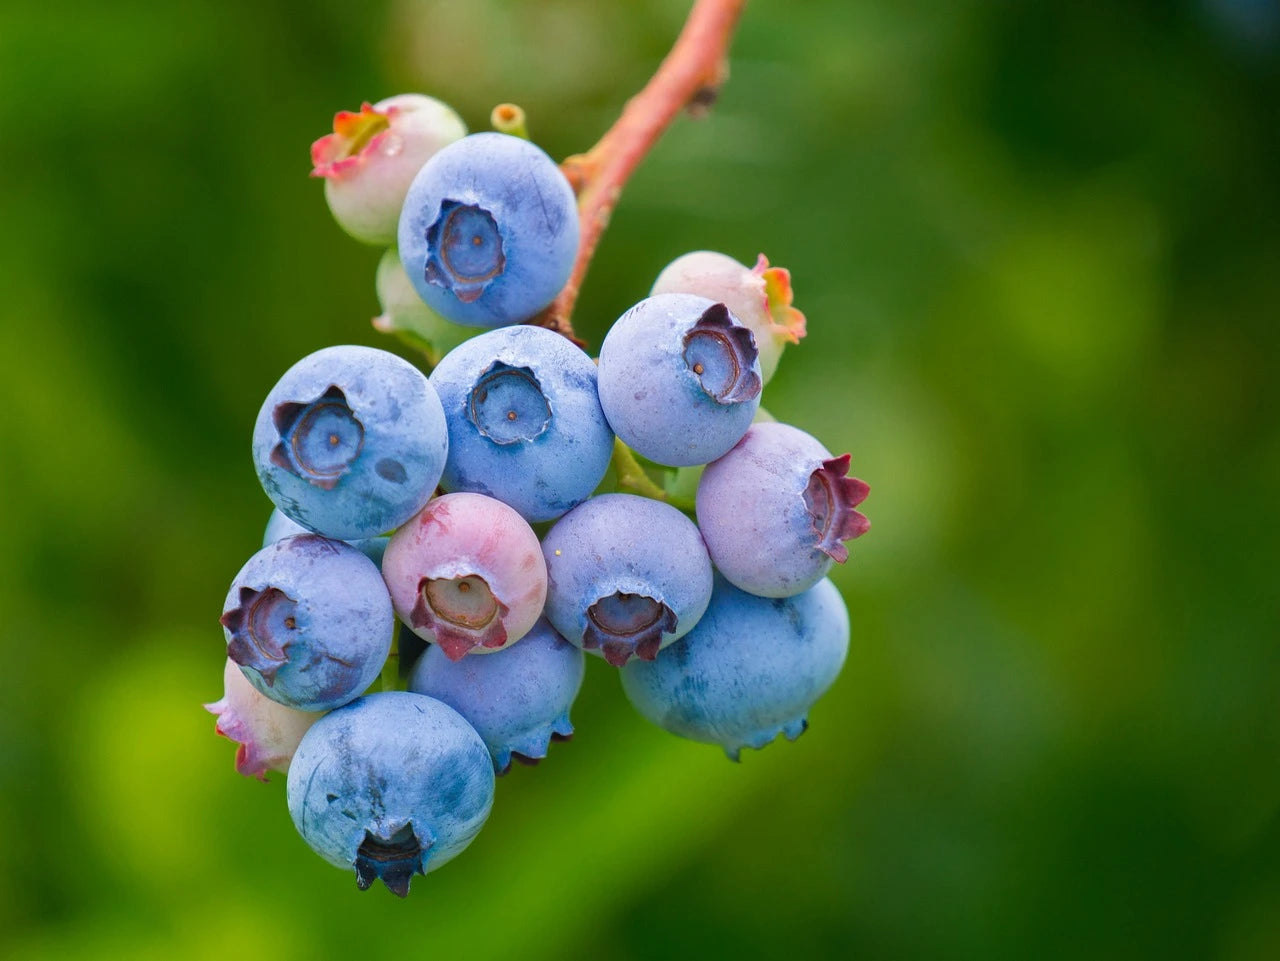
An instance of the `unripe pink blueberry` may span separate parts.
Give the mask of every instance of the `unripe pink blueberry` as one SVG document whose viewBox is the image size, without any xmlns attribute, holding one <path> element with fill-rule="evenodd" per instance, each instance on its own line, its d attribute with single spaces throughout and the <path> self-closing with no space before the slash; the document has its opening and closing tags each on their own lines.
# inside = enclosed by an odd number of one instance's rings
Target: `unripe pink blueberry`
<svg viewBox="0 0 1280 961">
<path fill-rule="evenodd" d="M 788 343 L 797 343 L 805 334 L 805 316 L 791 305 L 793 296 L 789 271 L 780 267 L 770 267 L 766 257 L 760 253 L 755 267 L 749 268 L 725 254 L 709 251 L 697 251 L 680 256 L 665 268 L 654 283 L 651 294 L 672 293 L 696 294 L 724 304 L 755 336 L 763 382 L 767 383 L 775 371 L 783 350 Z"/>
<path fill-rule="evenodd" d="M 215 732 L 239 744 L 235 757 L 236 770 L 241 774 L 266 781 L 265 771 L 270 770 L 287 773 L 290 762 L 304 733 L 324 712 L 304 712 L 278 703 L 263 695 L 249 682 L 235 662 L 228 657 L 224 670 L 224 697 L 203 707 L 217 717 Z"/>
<path fill-rule="evenodd" d="M 478 493 L 455 493 L 437 497 L 392 536 L 383 559 L 383 574 L 398 616 L 418 636 L 439 646 L 452 661 L 471 653 L 487 653 L 507 647 L 528 633 L 541 614 L 547 591 L 547 570 L 538 539 L 528 523 L 512 508 L 493 498 Z"/>
<path fill-rule="evenodd" d="M 337 223 L 355 239 L 371 244 L 394 245 L 400 214 L 410 183 L 426 161 L 443 147 L 467 135 L 462 119 L 449 106 L 434 98 L 418 94 L 400 94 L 372 104 L 364 103 L 358 112 L 340 111 L 334 116 L 334 132 L 315 141 L 311 148 L 312 176 L 325 178 L 325 197 Z"/>
</svg>

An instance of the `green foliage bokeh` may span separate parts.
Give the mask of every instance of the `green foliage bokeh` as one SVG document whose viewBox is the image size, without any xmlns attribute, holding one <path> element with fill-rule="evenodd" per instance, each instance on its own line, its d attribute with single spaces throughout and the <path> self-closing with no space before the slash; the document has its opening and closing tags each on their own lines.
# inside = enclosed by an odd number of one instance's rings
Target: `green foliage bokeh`
<svg viewBox="0 0 1280 961">
<path fill-rule="evenodd" d="M 217 618 L 227 583 L 258 543 L 269 509 L 249 466 L 250 427 L 265 391 L 296 358 L 331 343 L 390 345 L 370 328 L 377 251 L 351 242 L 329 219 L 306 152 L 336 110 L 413 88 L 445 98 L 478 130 L 495 102 L 520 102 L 536 140 L 557 158 L 589 146 L 666 53 L 686 3 L 602 4 L 592 0 L 272 4 L 73 3 L 0 5 L 1 232 L 0 402 L 0 955 L 6 959 L 436 957 L 1274 958 L 1280 955 L 1280 672 L 1275 501 L 1280 469 L 1273 391 L 1280 301 L 1280 93 L 1275 6 L 1248 0 L 1115 4 L 751 0 L 735 42 L 731 78 L 710 117 L 676 123 L 629 184 L 585 287 L 576 323 L 592 343 L 679 253 L 703 247 L 789 266 L 811 335 L 785 355 L 765 405 L 854 458 L 874 527 L 836 576 L 853 616 L 850 663 L 800 741 L 746 754 L 742 765 L 648 727 L 625 703 L 612 669 L 592 658 L 571 744 L 500 781 L 493 818 L 466 855 L 415 885 L 408 902 L 368 891 L 314 857 L 291 829 L 280 776 L 265 786 L 238 776 L 201 703 L 219 697 L 223 648 Z"/>
</svg>

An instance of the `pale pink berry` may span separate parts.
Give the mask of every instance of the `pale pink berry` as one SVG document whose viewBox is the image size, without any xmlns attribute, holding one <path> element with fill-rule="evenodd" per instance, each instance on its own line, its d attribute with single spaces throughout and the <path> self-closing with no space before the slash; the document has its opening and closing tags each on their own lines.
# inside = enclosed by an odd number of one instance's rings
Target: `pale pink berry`
<svg viewBox="0 0 1280 961">
<path fill-rule="evenodd" d="M 358 240 L 372 244 L 394 245 L 401 209 L 410 184 L 424 163 L 444 146 L 464 137 L 467 131 L 460 117 L 447 104 L 420 94 L 400 94 L 372 104 L 364 103 L 359 111 L 340 111 L 334 117 L 334 132 L 315 141 L 311 148 L 312 176 L 324 177 L 326 201 L 340 226 Z"/>
<path fill-rule="evenodd" d="M 760 253 L 755 267 L 749 268 L 724 254 L 710 251 L 697 251 L 680 256 L 663 270 L 654 285 L 651 294 L 670 293 L 696 294 L 724 304 L 754 334 L 763 381 L 768 382 L 776 368 L 783 350 L 788 343 L 797 343 L 805 334 L 805 316 L 792 305 L 793 295 L 789 271 L 780 267 L 771 267 L 766 257 Z"/>
<path fill-rule="evenodd" d="M 542 611 L 547 591 L 547 571 L 539 540 L 527 522 L 513 508 L 493 498 L 478 493 L 452 493 L 433 499 L 421 512 L 394 533 L 384 555 L 382 571 L 397 614 L 418 636 L 441 647 L 446 656 L 455 661 L 467 654 L 495 652 L 516 642 L 532 628 Z"/>
<path fill-rule="evenodd" d="M 239 744 L 235 757 L 236 770 L 241 774 L 266 781 L 265 771 L 270 770 L 286 773 L 294 753 L 304 733 L 323 712 L 315 713 L 296 710 L 265 697 L 252 686 L 235 662 L 228 658 L 224 670 L 224 697 L 203 707 L 217 717 L 215 732 Z"/>
</svg>

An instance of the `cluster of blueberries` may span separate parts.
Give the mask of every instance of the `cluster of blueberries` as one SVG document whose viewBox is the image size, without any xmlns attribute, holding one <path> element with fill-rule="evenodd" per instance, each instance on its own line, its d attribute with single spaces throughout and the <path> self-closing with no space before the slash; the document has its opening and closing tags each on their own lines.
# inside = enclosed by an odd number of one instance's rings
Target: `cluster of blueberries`
<svg viewBox="0 0 1280 961">
<path fill-rule="evenodd" d="M 362 890 L 378 879 L 403 897 L 413 876 L 441 866 L 468 846 L 491 812 L 495 774 L 545 757 L 550 741 L 571 736 L 569 710 L 583 679 L 585 650 L 619 668 L 625 694 L 646 718 L 680 736 L 721 745 L 729 755 L 803 732 L 809 707 L 836 680 L 849 644 L 848 610 L 826 573 L 869 524 L 857 508 L 868 488 L 814 438 L 763 413 L 759 398 L 785 344 L 804 334 L 785 271 L 702 251 L 679 258 L 605 336 L 597 362 L 557 332 L 524 323 L 548 306 L 568 280 L 579 241 L 575 193 L 555 163 L 526 139 L 499 133 L 467 135 L 453 111 L 431 98 L 407 95 L 336 116 L 334 134 L 317 141 L 312 153 L 338 223 L 363 241 L 399 244 L 379 268 L 380 327 L 408 333 L 438 354 L 430 377 L 393 353 L 355 345 L 324 348 L 292 366 L 266 396 L 253 431 L 253 455 L 261 485 L 275 506 L 263 542 L 232 582 L 221 619 L 227 643 L 224 698 L 211 706 L 219 732 L 238 742 L 237 767 L 244 774 L 287 771 L 288 806 L 301 836 L 325 859 L 354 873 Z M 616 492 L 620 463 L 667 474 L 655 497 Z M 395 680 L 398 657 L 409 690 L 378 690 L 378 676 Z"/>
</svg>

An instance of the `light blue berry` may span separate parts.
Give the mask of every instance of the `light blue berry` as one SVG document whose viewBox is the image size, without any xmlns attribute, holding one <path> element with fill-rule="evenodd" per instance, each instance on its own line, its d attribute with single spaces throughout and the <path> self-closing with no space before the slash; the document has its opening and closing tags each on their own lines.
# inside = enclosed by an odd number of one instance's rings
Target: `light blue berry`
<svg viewBox="0 0 1280 961">
<path fill-rule="evenodd" d="M 598 652 L 617 667 L 633 656 L 652 661 L 659 649 L 687 633 L 701 617 L 711 594 L 712 567 L 696 525 L 673 507 L 651 499 L 627 494 L 606 494 L 589 499 L 562 517 L 543 540 L 543 552 L 549 574 L 545 616 L 573 644 Z"/>
<path fill-rule="evenodd" d="M 447 319 L 468 326 L 495 327 L 524 322 L 550 303 L 568 280 L 577 251 L 579 231 L 575 193 L 555 163 L 538 147 L 522 139 L 498 133 L 480 133 L 463 138 L 439 151 L 423 166 L 410 187 L 399 222 L 398 245 L 404 269 L 425 303 Z"/>
<path fill-rule="evenodd" d="M 721 304 L 693 294 L 658 294 L 635 305 L 613 325 L 601 345 L 598 370 L 599 397 L 607 420 L 619 438 L 636 452 L 657 463 L 675 467 L 707 463 L 728 451 L 742 436 L 750 424 L 760 401 L 761 375 L 754 335 Z"/>
<path fill-rule="evenodd" d="M 302 534 L 280 540 L 260 550 L 245 564 L 231 585 L 221 618 L 228 644 L 228 656 L 238 664 L 247 679 L 264 695 L 284 705 L 304 711 L 320 711 L 339 706 L 359 696 L 379 674 L 389 652 L 395 619 L 390 598 L 377 566 L 354 546 L 314 534 Z"/>
<path fill-rule="evenodd" d="M 828 578 L 806 592 L 786 599 L 769 599 L 747 594 L 717 576 L 709 607 L 695 628 L 651 662 L 631 661 L 621 673 L 625 694 L 644 717 L 674 734 L 697 741 L 721 745 L 731 759 L 737 760 L 742 747 L 761 748 L 781 734 L 794 741 L 807 727 L 807 715 L 814 702 L 833 684 L 845 661 L 849 642 L 848 611 L 840 594 Z"/>
<path fill-rule="evenodd" d="M 844 541 L 859 537 L 869 529 L 869 520 L 854 508 L 866 498 L 870 488 L 860 479 L 848 477 L 850 455 L 834 457 L 821 443 L 807 433 L 784 423 L 755 423 L 733 449 L 705 468 L 697 489 L 696 512 L 700 529 L 715 567 L 734 585 L 752 594 L 782 598 L 802 592 L 825 577 L 834 562 L 844 563 L 849 553 Z"/>
<path fill-rule="evenodd" d="M 603 478 L 612 456 L 614 436 L 601 409 L 597 393 L 595 365 L 585 353 L 562 336 L 541 327 L 513 326 L 480 334 L 451 351 L 432 372 L 430 379 L 442 402 L 449 431 L 449 454 L 441 484 L 448 491 L 472 491 L 486 494 L 511 505 L 530 523 L 555 519 L 589 497 Z"/>
<path fill-rule="evenodd" d="M 379 879 L 401 898 L 407 895 L 412 877 L 436 869 L 461 852 L 477 835 L 491 811 L 494 793 L 494 773 L 489 754 L 478 734 L 454 709 L 433 698 L 405 691 L 370 694 L 322 717 L 304 735 L 290 765 L 287 788 L 289 812 L 304 841 L 333 865 L 353 870 L 362 891 Z"/>
<path fill-rule="evenodd" d="M 296 363 L 270 391 L 260 411 L 254 431 L 253 452 L 259 478 L 270 499 L 290 520 L 327 536 L 344 540 L 374 537 L 400 526 L 423 507 L 437 486 L 447 456 L 447 429 L 439 400 L 425 375 L 397 355 L 367 347 L 341 346 L 323 349 Z"/>
<path fill-rule="evenodd" d="M 430 646 L 417 662 L 410 677 L 409 690 L 437 698 L 454 708 L 477 730 L 489 749 L 497 774 L 506 773 L 513 758 L 531 765 L 546 756 L 550 740 L 566 740 L 574 731 L 568 713 L 582 683 L 585 668 L 583 651 L 564 640 L 544 618 L 524 637 L 509 647 L 486 656 L 472 656 L 453 661 L 436 645 Z"/>
</svg>

